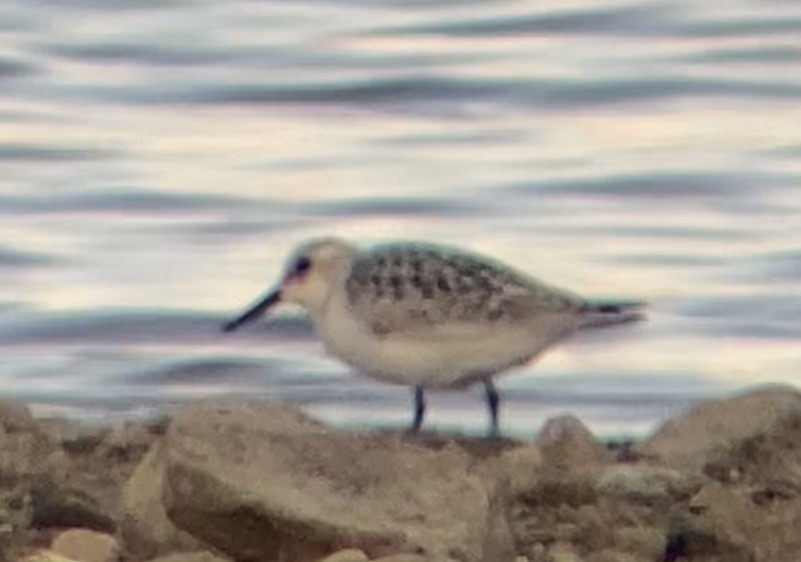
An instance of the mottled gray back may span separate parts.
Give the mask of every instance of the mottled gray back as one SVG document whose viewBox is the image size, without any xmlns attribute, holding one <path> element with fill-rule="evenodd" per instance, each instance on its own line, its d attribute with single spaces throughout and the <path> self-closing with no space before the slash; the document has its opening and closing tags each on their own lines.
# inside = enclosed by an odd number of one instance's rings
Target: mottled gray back
<svg viewBox="0 0 801 562">
<path fill-rule="evenodd" d="M 376 333 L 382 334 L 452 323 L 513 323 L 524 319 L 529 320 L 539 312 L 544 313 L 579 311 L 584 304 L 578 297 L 546 286 L 528 277 L 482 257 L 451 249 L 425 245 L 409 245 L 405 244 L 380 247 L 361 254 L 355 259 L 346 287 L 349 304 L 355 312 L 365 319 Z"/>
</svg>

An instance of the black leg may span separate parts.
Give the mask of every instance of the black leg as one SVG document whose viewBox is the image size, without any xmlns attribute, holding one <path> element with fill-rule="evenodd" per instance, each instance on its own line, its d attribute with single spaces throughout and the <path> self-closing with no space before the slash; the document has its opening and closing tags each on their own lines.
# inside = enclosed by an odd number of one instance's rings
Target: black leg
<svg viewBox="0 0 801 562">
<path fill-rule="evenodd" d="M 410 429 L 410 433 L 417 433 L 421 428 L 425 412 L 426 403 L 425 402 L 424 390 L 422 386 L 416 386 L 414 389 L 414 398 L 415 402 L 414 417 L 412 425 Z"/>
<path fill-rule="evenodd" d="M 500 399 L 499 395 L 491 379 L 487 378 L 484 382 L 486 393 L 486 402 L 488 406 L 490 417 L 490 429 L 489 433 L 492 437 L 499 435 L 498 418 Z"/>
</svg>

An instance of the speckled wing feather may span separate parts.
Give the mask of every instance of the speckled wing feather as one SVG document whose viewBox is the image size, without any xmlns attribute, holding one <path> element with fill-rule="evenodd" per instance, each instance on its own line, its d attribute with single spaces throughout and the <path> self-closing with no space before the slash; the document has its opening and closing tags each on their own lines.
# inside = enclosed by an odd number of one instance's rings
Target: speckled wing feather
<svg viewBox="0 0 801 562">
<path fill-rule="evenodd" d="M 539 313 L 545 314 L 579 312 L 586 303 L 578 297 L 546 286 L 528 277 L 481 257 L 449 249 L 422 245 L 397 245 L 378 248 L 362 254 L 355 259 L 346 286 L 348 304 L 378 335 L 401 332 L 416 333 L 422 338 L 433 329 L 445 327 L 513 323 L 531 319 Z"/>
</svg>

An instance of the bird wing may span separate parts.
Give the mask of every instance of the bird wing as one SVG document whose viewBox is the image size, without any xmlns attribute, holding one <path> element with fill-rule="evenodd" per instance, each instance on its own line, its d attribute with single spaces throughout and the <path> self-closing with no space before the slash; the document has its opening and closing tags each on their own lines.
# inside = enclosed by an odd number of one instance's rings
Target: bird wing
<svg viewBox="0 0 801 562">
<path fill-rule="evenodd" d="M 347 300 L 351 309 L 377 335 L 401 334 L 422 338 L 435 332 L 439 336 L 451 334 L 461 337 L 486 332 L 487 326 L 531 322 L 539 315 L 550 317 L 563 314 L 566 318 L 579 313 L 585 302 L 579 297 L 547 286 L 529 277 L 484 258 L 470 254 L 428 246 L 390 246 L 364 253 L 355 259 L 346 283 Z"/>
</svg>

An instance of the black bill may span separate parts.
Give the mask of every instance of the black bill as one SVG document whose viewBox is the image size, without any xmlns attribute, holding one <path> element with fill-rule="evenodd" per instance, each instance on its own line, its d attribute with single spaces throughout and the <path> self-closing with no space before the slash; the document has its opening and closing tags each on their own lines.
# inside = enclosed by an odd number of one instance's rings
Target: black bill
<svg viewBox="0 0 801 562">
<path fill-rule="evenodd" d="M 271 292 L 265 297 L 256 303 L 240 316 L 224 324 L 222 328 L 223 332 L 230 332 L 235 330 L 244 324 L 248 323 L 256 319 L 265 313 L 270 308 L 280 301 L 280 291 L 276 290 Z"/>
</svg>

